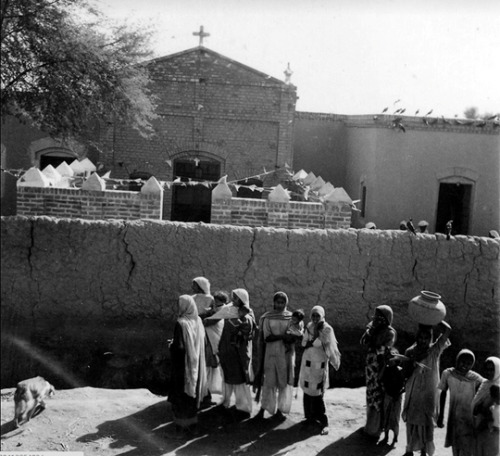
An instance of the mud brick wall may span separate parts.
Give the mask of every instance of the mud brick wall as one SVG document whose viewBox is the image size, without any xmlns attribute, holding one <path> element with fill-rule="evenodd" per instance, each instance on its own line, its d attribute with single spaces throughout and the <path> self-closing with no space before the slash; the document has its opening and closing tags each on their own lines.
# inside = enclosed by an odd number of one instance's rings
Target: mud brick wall
<svg viewBox="0 0 500 456">
<path fill-rule="evenodd" d="M 39 374 L 51 379 L 59 388 L 87 384 L 111 387 L 148 387 L 153 390 L 165 387 L 168 374 L 168 352 L 165 341 L 172 336 L 178 295 L 191 292 L 191 279 L 202 274 L 211 280 L 213 291 L 243 287 L 249 291 L 251 305 L 258 317 L 271 308 L 273 293 L 281 289 L 289 295 L 291 309 L 303 308 L 307 316 L 314 305 L 324 305 L 328 320 L 335 329 L 343 357 L 341 369 L 333 375 L 334 384 L 359 385 L 363 380 L 363 353 L 359 339 L 376 306 L 388 303 L 394 310 L 394 326 L 398 332 L 397 347 L 402 351 L 412 343 L 416 325 L 407 314 L 408 301 L 424 289 L 440 293 L 447 308 L 447 320 L 453 328 L 450 347 L 443 356 L 441 368 L 450 367 L 459 348 L 468 347 L 476 353 L 478 371 L 485 357 L 499 354 L 499 241 L 488 238 L 457 236 L 448 241 L 443 235 L 415 235 L 400 231 L 352 229 L 326 230 L 265 228 L 157 221 L 98 221 L 17 216 L 1 218 L 1 269 L 2 354 L 1 387 L 12 387 L 20 379 Z"/>
</svg>

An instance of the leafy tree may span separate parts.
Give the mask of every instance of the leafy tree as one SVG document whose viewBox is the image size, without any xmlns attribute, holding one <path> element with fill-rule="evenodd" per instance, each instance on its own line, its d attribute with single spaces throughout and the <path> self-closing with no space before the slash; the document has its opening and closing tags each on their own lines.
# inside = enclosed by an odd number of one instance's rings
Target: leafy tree
<svg viewBox="0 0 500 456">
<path fill-rule="evenodd" d="M 466 119 L 477 119 L 479 114 L 478 112 L 478 108 L 476 107 L 469 107 L 464 110 L 464 113 L 463 113 Z"/>
<path fill-rule="evenodd" d="M 147 88 L 149 80 L 146 70 L 138 63 L 151 56 L 148 46 L 151 33 L 124 24 L 120 25 L 112 24 L 90 4 L 80 0 L 1 0 L 1 114 L 16 116 L 53 135 L 83 137 L 89 126 L 97 121 L 108 123 L 115 122 L 125 122 L 146 135 L 153 130 L 149 121 L 155 118 L 154 102 Z"/>
</svg>

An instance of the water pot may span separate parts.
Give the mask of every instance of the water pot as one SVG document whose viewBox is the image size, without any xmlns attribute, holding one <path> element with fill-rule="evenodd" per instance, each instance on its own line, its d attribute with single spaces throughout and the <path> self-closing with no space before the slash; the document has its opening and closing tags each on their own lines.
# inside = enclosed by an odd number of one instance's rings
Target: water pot
<svg viewBox="0 0 500 456">
<path fill-rule="evenodd" d="M 421 291 L 420 295 L 417 296 L 410 300 L 408 309 L 410 317 L 419 324 L 434 326 L 443 321 L 446 315 L 446 308 L 441 300 L 441 296 L 439 294 L 429 291 Z"/>
</svg>

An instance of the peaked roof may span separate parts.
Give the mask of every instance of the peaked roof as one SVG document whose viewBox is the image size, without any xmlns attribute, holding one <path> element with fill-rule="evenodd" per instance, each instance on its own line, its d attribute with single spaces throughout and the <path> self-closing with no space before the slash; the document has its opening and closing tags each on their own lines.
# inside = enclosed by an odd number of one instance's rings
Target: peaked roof
<svg viewBox="0 0 500 456">
<path fill-rule="evenodd" d="M 215 59 L 219 59 L 228 62 L 245 71 L 250 72 L 259 77 L 265 79 L 267 83 L 276 84 L 289 87 L 296 87 L 292 84 L 288 84 L 281 80 L 239 62 L 216 52 L 201 45 L 186 50 L 160 57 L 144 62 L 143 65 L 148 66 L 155 63 L 166 62 L 169 60 L 173 60 L 177 58 L 186 56 L 190 54 L 209 55 Z"/>
</svg>

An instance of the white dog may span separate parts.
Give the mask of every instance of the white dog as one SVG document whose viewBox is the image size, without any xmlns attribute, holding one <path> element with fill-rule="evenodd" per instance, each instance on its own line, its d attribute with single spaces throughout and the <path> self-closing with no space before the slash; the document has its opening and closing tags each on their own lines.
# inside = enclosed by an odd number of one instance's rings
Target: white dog
<svg viewBox="0 0 500 456">
<path fill-rule="evenodd" d="M 55 392 L 54 387 L 42 377 L 38 376 L 33 378 L 22 381 L 18 383 L 14 396 L 15 408 L 15 421 L 16 427 L 26 423 L 38 412 L 40 412 L 45 409 L 44 399 L 53 396 Z"/>
</svg>

